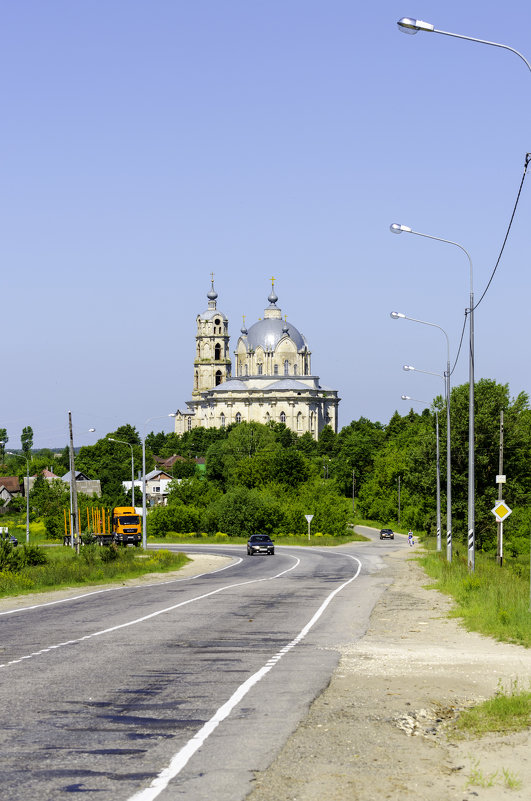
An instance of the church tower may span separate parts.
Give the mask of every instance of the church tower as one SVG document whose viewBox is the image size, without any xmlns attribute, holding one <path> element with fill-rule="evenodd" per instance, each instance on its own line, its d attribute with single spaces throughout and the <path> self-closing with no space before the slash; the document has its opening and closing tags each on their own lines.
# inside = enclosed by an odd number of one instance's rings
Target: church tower
<svg viewBox="0 0 531 801">
<path fill-rule="evenodd" d="M 228 320 L 226 316 L 217 309 L 217 294 L 214 288 L 214 281 L 212 272 L 211 289 L 207 294 L 208 302 L 208 309 L 197 316 L 196 351 L 196 357 L 194 361 L 194 380 L 192 396 L 197 398 L 202 393 L 210 390 L 229 379 L 231 375 L 231 362 L 229 354 L 229 341 Z"/>
</svg>

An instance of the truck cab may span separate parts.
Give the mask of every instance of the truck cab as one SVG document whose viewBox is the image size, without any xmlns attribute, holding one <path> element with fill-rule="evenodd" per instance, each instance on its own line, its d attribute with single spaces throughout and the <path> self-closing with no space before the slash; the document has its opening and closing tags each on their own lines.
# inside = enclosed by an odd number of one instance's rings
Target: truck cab
<svg viewBox="0 0 531 801">
<path fill-rule="evenodd" d="M 136 512 L 134 507 L 114 507 L 112 515 L 112 524 L 113 540 L 115 543 L 124 545 L 133 544 L 137 547 L 140 546 L 142 538 L 142 524 L 140 516 Z"/>
</svg>

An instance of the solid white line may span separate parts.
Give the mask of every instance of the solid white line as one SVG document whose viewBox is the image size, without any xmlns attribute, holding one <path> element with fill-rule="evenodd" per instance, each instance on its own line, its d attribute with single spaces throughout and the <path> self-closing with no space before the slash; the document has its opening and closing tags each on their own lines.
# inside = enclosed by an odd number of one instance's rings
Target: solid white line
<svg viewBox="0 0 531 801">
<path fill-rule="evenodd" d="M 288 555 L 296 562 L 292 566 L 271 577 L 266 577 L 230 584 L 212 591 L 157 611 L 137 619 L 102 630 L 71 640 L 48 646 L 38 651 L 0 665 L 0 668 L 4 668 L 14 664 L 17 664 L 27 659 L 41 655 L 48 652 L 54 648 L 58 648 L 78 643 L 106 634 L 141 623 L 181 607 L 214 595 L 219 593 L 225 590 L 250 584 L 274 580 L 295 569 L 300 563 L 300 559 L 294 556 Z"/>
<path fill-rule="evenodd" d="M 191 758 L 201 747 L 209 736 L 251 689 L 256 684 L 275 666 L 282 657 L 302 641 L 321 616 L 334 597 L 345 587 L 357 578 L 361 569 L 361 563 L 359 559 L 347 554 L 342 554 L 358 562 L 358 567 L 354 576 L 334 590 L 325 600 L 316 612 L 295 638 L 272 657 L 262 667 L 246 680 L 203 726 L 172 758 L 168 766 L 159 773 L 149 786 L 130 797 L 127 801 L 153 801 L 183 769 Z"/>
<path fill-rule="evenodd" d="M 93 595 L 130 589 L 142 589 L 157 586 L 188 581 L 207 575 L 212 575 L 238 565 L 244 560 L 240 557 L 233 557 L 235 561 L 216 570 L 183 578 L 137 585 L 123 585 L 116 587 L 111 587 L 93 591 L 70 597 L 33 605 L 0 612 L 0 616 L 13 614 L 59 604 L 66 603 L 92 596 Z"/>
</svg>

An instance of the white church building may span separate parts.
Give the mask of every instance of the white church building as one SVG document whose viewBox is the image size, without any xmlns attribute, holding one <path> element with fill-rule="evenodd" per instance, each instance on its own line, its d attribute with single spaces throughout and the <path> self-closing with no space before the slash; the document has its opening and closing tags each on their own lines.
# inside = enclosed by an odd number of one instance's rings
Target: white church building
<svg viewBox="0 0 531 801">
<path fill-rule="evenodd" d="M 339 399 L 337 391 L 321 385 L 319 377 L 311 373 L 311 353 L 304 335 L 283 317 L 273 285 L 263 317 L 247 329 L 244 324 L 236 345 L 233 376 L 229 348 L 228 318 L 217 307 L 217 296 L 213 281 L 208 295 L 208 309 L 197 316 L 196 350 L 192 399 L 186 403 L 186 411 L 177 410 L 174 429 L 179 435 L 198 426 L 219 428 L 244 421 L 266 424 L 271 421 L 285 423 L 287 427 L 300 435 L 309 432 L 315 440 L 327 424 L 337 433 Z"/>
</svg>

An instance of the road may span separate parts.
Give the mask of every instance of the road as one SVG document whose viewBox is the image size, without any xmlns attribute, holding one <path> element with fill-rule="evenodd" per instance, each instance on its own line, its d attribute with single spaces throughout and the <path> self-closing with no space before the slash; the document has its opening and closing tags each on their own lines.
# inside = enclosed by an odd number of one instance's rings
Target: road
<svg viewBox="0 0 531 801">
<path fill-rule="evenodd" d="M 2 800 L 64 799 L 79 791 L 87 800 L 140 801 L 177 799 L 235 801 L 248 795 L 255 771 L 266 769 L 316 697 L 325 688 L 338 661 L 338 645 L 355 640 L 364 633 L 371 610 L 387 583 L 378 577 L 382 551 L 405 546 L 402 537 L 394 542 L 354 544 L 337 549 L 280 547 L 274 556 L 247 557 L 244 546 L 175 546 L 179 551 L 227 554 L 234 560 L 222 570 L 193 578 L 93 592 L 83 591 L 69 601 L 0 612 Z"/>
</svg>

